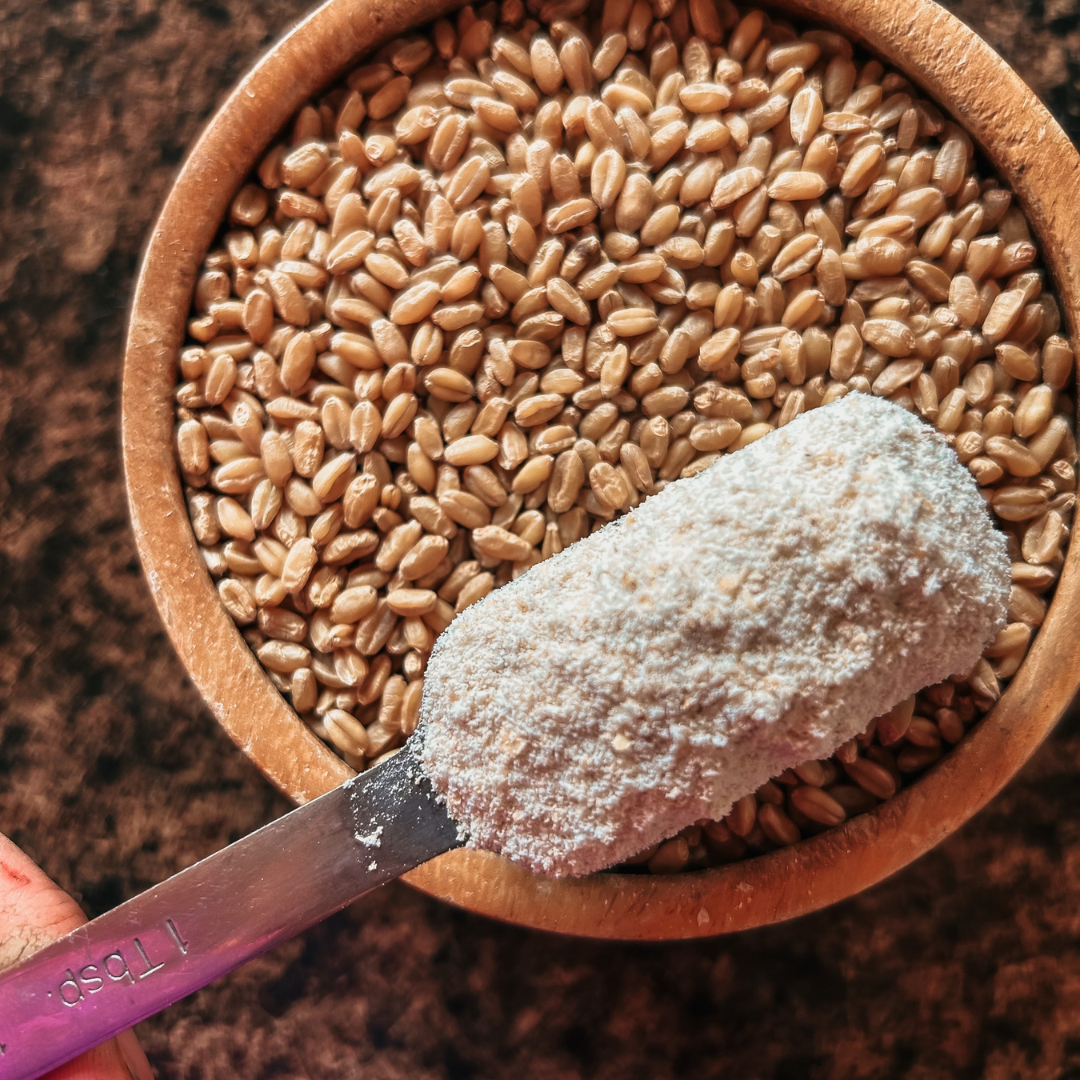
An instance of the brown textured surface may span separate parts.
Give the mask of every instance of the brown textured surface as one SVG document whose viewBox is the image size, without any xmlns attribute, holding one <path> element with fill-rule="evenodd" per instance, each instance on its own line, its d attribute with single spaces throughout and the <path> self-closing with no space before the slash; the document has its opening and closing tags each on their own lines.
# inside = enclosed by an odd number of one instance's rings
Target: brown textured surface
<svg viewBox="0 0 1080 1080">
<path fill-rule="evenodd" d="M 1080 1076 L 1080 816 L 1074 787 L 1080 773 L 1080 724 L 1067 720 L 1003 797 L 955 837 L 912 868 L 852 902 L 788 925 L 725 940 L 659 947 L 583 944 L 510 929 L 452 911 L 398 886 L 367 898 L 347 913 L 142 1027 L 143 1040 L 161 1076 L 642 1076 L 882 1077 L 886 1076 Z M 0 532 L 0 824 L 95 914 L 286 808 L 210 721 L 164 638 L 137 565 L 124 511 L 116 426 L 122 319 L 139 244 L 199 123 L 268 39 L 305 9 L 297 2 L 53 4 L 9 0 L 0 18 L 0 354 L 2 358 Z M 1080 23 L 1067 2 L 954 6 L 1015 64 L 1076 137 L 1080 132 L 1075 80 L 1080 56 Z"/>
</svg>

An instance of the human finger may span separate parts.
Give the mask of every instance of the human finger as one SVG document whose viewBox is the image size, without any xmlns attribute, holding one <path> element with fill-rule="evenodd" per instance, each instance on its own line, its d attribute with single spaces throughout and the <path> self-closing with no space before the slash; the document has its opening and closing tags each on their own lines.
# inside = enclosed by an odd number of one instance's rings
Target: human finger
<svg viewBox="0 0 1080 1080">
<path fill-rule="evenodd" d="M 85 916 L 73 899 L 57 886 L 9 839 L 0 834 L 0 971 L 19 962 L 85 922 Z M 133 1032 L 128 1031 L 52 1071 L 44 1080 L 154 1080 L 149 1065 Z"/>
</svg>

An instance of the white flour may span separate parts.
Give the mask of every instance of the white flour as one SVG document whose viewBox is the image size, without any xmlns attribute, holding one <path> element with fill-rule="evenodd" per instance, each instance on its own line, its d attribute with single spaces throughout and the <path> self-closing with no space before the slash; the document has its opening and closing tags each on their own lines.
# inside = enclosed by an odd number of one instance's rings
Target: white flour
<svg viewBox="0 0 1080 1080">
<path fill-rule="evenodd" d="M 943 439 L 912 415 L 880 399 L 855 394 L 808 414 L 690 479 L 677 481 L 618 521 L 541 564 L 464 612 L 439 639 L 426 670 L 422 712 L 422 763 L 473 846 L 499 852 L 541 873 L 579 875 L 616 863 L 701 818 L 721 818 L 735 801 L 784 769 L 831 753 L 874 718 L 922 687 L 971 668 L 1005 619 L 1011 572 L 1004 536 L 994 528 L 973 480 Z"/>
</svg>

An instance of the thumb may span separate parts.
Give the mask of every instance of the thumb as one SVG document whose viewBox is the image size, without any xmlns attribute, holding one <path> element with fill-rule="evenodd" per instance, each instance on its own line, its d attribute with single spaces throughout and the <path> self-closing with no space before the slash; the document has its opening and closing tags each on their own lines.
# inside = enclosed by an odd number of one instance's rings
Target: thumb
<svg viewBox="0 0 1080 1080">
<path fill-rule="evenodd" d="M 85 922 L 86 918 L 74 900 L 57 887 L 24 853 L 5 837 L 0 834 L 0 971 L 19 962 Z M 152 1072 L 133 1032 L 128 1031 L 51 1072 L 45 1080 L 153 1080 Z"/>
</svg>

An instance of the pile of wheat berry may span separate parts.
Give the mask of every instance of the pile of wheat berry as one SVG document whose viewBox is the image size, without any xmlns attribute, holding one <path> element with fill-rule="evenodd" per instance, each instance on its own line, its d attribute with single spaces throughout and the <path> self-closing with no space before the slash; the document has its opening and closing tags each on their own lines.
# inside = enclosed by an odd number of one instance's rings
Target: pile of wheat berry
<svg viewBox="0 0 1080 1080">
<path fill-rule="evenodd" d="M 197 282 L 176 392 L 177 450 L 195 534 L 222 600 L 273 681 L 308 725 L 359 770 L 394 752 L 417 726 L 426 662 L 436 638 L 464 608 L 661 490 L 813 409 L 852 392 L 889 397 L 943 433 L 981 486 L 1014 560 L 1008 624 L 973 669 L 922 691 L 825 759 L 782 772 L 720 820 L 703 822 L 640 854 L 634 864 L 658 873 L 708 866 L 790 844 L 877 805 L 939 759 L 994 702 L 1025 656 L 1060 571 L 1076 493 L 1071 350 L 1026 220 L 1007 189 L 981 167 L 969 136 L 906 80 L 831 31 L 800 29 L 725 0 L 608 0 L 601 6 L 507 0 L 460 11 L 378 50 L 337 86 L 303 108 L 238 194 Z"/>
</svg>

